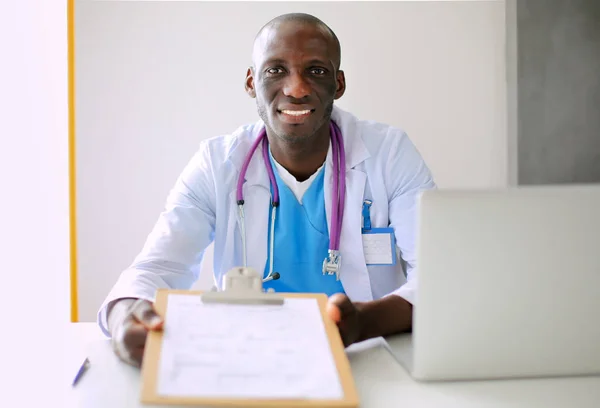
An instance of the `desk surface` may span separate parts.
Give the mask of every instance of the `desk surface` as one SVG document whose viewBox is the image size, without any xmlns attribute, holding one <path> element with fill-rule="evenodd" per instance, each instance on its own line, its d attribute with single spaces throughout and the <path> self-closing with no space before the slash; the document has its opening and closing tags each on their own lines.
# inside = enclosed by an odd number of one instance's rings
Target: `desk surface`
<svg viewBox="0 0 600 408">
<path fill-rule="evenodd" d="M 506 407 L 549 408 L 555 407 L 586 408 L 600 408 L 600 377 L 563 378 L 440 383 L 420 383 L 413 380 L 389 351 L 401 352 L 406 343 L 400 338 L 387 343 L 380 338 L 354 345 L 347 350 L 353 373 L 361 401 L 361 408 L 370 408 L 426 406 L 468 408 Z M 91 365 L 76 387 L 71 390 L 69 398 L 70 406 L 92 408 L 146 407 L 139 402 L 140 376 L 139 370 L 120 362 L 113 353 L 109 344 L 94 323 L 76 323 L 70 325 L 66 339 L 69 352 L 69 360 L 66 365 L 72 377 L 85 356 L 89 357 Z"/>
</svg>

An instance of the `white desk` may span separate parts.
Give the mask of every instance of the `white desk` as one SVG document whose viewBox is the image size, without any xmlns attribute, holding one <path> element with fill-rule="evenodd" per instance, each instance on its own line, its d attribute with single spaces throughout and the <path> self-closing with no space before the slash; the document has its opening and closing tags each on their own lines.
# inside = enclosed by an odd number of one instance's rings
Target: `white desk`
<svg viewBox="0 0 600 408">
<path fill-rule="evenodd" d="M 349 358 L 361 401 L 361 408 L 408 407 L 469 408 L 507 407 L 548 408 L 600 408 L 600 377 L 592 377 L 491 381 L 443 383 L 419 383 L 414 381 L 392 355 L 383 339 L 375 339 L 349 347 L 348 352 Z M 86 355 L 90 358 L 91 366 L 77 386 L 70 391 L 70 406 L 90 408 L 124 408 L 145 407 L 139 401 L 140 371 L 121 362 L 113 354 L 108 342 L 94 323 L 77 323 L 69 326 L 69 335 L 65 337 L 69 353 L 68 367 L 74 367 Z M 402 338 L 395 338 L 388 343 L 394 351 L 401 352 L 404 343 Z"/>
</svg>

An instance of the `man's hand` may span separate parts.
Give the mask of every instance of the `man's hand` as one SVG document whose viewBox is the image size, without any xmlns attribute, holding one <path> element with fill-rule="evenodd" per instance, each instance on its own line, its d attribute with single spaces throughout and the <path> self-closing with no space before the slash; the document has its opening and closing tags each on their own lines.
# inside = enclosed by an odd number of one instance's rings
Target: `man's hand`
<svg viewBox="0 0 600 408">
<path fill-rule="evenodd" d="M 329 316 L 337 325 L 345 347 L 354 343 L 376 337 L 385 336 L 410 331 L 412 327 L 412 305 L 400 296 L 393 295 L 369 302 L 352 302 L 345 294 L 334 294 L 328 299 L 327 312 Z"/>
<path fill-rule="evenodd" d="M 140 367 L 142 362 L 146 341 L 147 335 L 150 330 L 160 330 L 163 324 L 163 320 L 155 311 L 151 302 L 141 299 L 132 299 L 128 298 L 117 301 L 108 311 L 109 329 L 111 333 L 113 350 L 121 360 L 133 366 Z"/>
<path fill-rule="evenodd" d="M 346 347 L 360 340 L 362 335 L 362 321 L 360 307 L 352 303 L 346 295 L 338 293 L 331 296 L 328 300 L 327 309 L 326 309 L 329 316 L 337 325 L 343 342 Z"/>
</svg>

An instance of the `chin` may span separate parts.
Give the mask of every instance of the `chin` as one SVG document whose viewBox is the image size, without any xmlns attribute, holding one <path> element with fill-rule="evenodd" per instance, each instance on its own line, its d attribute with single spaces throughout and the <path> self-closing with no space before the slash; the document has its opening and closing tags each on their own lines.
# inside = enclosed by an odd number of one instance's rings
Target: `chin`
<svg viewBox="0 0 600 408">
<path fill-rule="evenodd" d="M 279 129 L 276 133 L 279 137 L 287 142 L 294 143 L 302 142 L 306 140 L 311 138 L 312 132 L 300 131 L 291 131 L 288 129 Z"/>
</svg>

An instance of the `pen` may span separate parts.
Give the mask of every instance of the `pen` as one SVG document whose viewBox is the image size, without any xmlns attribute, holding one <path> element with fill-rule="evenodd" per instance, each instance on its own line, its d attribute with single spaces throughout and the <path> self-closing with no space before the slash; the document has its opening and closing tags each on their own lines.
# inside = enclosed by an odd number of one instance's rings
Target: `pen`
<svg viewBox="0 0 600 408">
<path fill-rule="evenodd" d="M 89 360 L 90 359 L 86 358 L 80 367 L 73 381 L 72 386 L 74 387 L 79 381 L 83 375 L 87 370 L 90 364 Z"/>
</svg>

